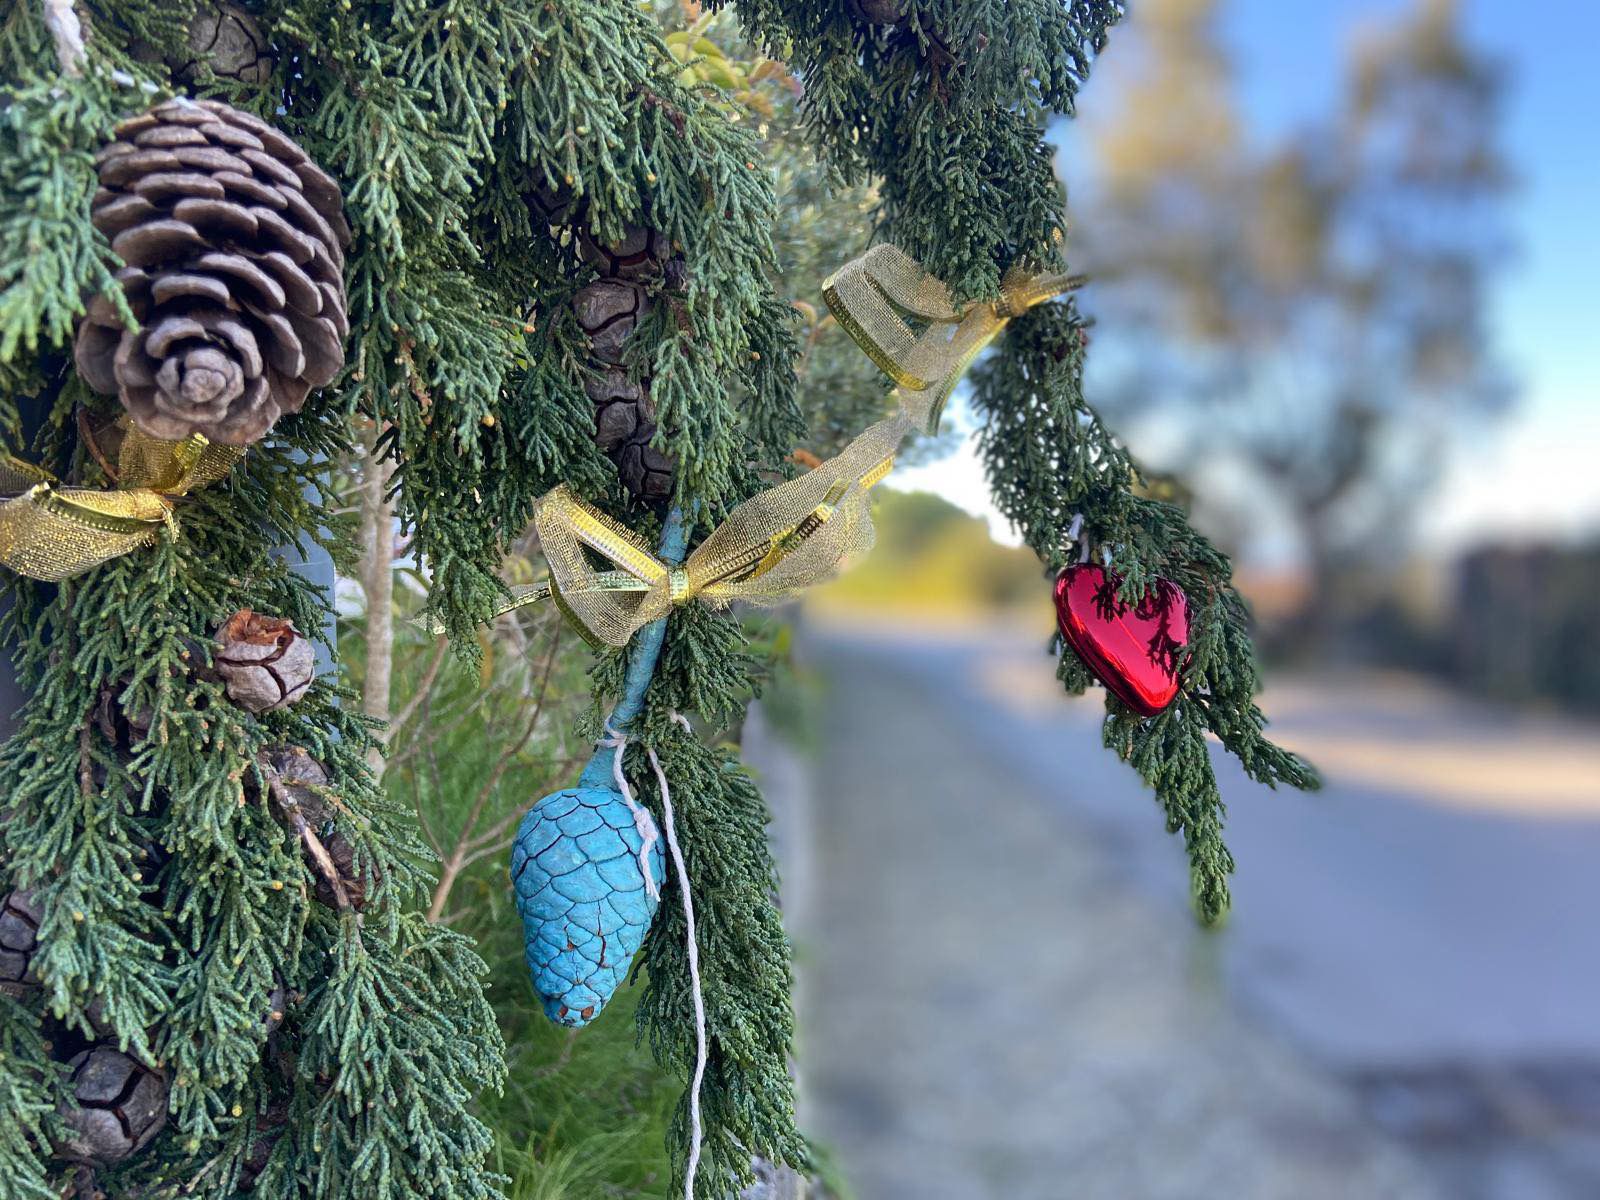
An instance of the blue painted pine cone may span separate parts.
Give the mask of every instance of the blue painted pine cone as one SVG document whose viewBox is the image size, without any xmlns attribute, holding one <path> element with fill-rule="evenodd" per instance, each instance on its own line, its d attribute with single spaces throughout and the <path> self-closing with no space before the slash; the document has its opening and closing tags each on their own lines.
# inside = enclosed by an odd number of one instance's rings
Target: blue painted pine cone
<svg viewBox="0 0 1600 1200">
<path fill-rule="evenodd" d="M 578 787 L 551 794 L 535 804 L 523 818 L 512 850 L 511 876 L 525 935 L 526 960 L 546 1014 L 556 1023 L 576 1028 L 587 1024 L 600 1012 L 622 982 L 654 916 L 665 869 L 660 837 L 654 837 L 645 857 L 655 888 L 648 889 L 640 854 L 645 841 L 622 794 L 608 787 Z"/>
</svg>

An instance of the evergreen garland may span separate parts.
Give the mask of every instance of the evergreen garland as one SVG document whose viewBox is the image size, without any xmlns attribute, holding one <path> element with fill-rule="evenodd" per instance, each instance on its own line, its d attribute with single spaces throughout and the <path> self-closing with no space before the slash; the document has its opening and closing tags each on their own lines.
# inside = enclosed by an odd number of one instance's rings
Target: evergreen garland
<svg viewBox="0 0 1600 1200">
<path fill-rule="evenodd" d="M 687 278 L 655 283 L 657 305 L 629 348 L 649 364 L 662 439 L 702 531 L 776 469 L 804 432 L 794 401 L 793 312 L 771 290 L 774 203 L 755 140 L 729 123 L 710 95 L 685 88 L 650 19 L 625 3 L 268 4 L 261 20 L 278 58 L 270 86 L 248 89 L 201 74 L 198 84 L 275 123 L 343 184 L 355 241 L 348 256 L 350 370 L 276 431 L 281 442 L 321 461 L 346 449 L 352 415 L 378 420 L 397 468 L 398 510 L 433 578 L 429 606 L 463 646 L 503 591 L 495 570 L 541 494 L 562 481 L 623 516 L 627 502 L 591 440 L 592 412 L 582 386 L 586 348 L 569 301 L 588 276 L 570 231 L 546 223 L 539 201 L 552 190 L 581 205 L 585 226 L 602 242 L 645 219 L 683 250 Z M 276 1100 L 252 1066 L 247 997 L 265 993 L 269 969 L 334 959 L 327 978 L 302 977 L 294 1099 L 263 1188 L 295 1178 L 314 1195 L 472 1196 L 494 1186 L 481 1172 L 482 1130 L 458 1111 L 473 1090 L 498 1078 L 498 1039 L 482 1029 L 468 1057 L 437 1023 L 449 1012 L 459 1031 L 485 1021 L 469 951 L 396 907 L 421 878 L 415 853 L 357 767 L 366 739 L 321 689 L 286 716 L 240 723 L 206 684 L 175 685 L 181 657 L 233 607 L 248 605 L 314 628 L 321 614 L 296 578 L 262 558 L 265 544 L 322 536 L 333 520 L 299 498 L 305 472 L 286 451 L 257 450 L 233 480 L 186 505 L 180 541 L 66 585 L 42 624 L 37 589 L 14 582 L 37 696 L 0 769 L 17 781 L 13 878 L 34 880 L 62 855 L 76 855 L 70 907 L 47 900 L 45 977 L 57 1008 L 86 1004 L 90 963 L 119 962 L 115 1028 L 133 1044 L 173 995 L 166 1043 L 182 1142 L 166 1137 L 128 1169 L 176 1179 L 224 1142 L 234 1167 L 249 1148 L 252 1116 Z M 6 24 L 10 187 L 0 225 L 7 264 L 47 236 L 52 254 L 7 280 L 0 315 L 9 433 L 19 428 L 11 402 L 38 380 L 61 431 L 84 394 L 53 350 L 117 263 L 87 222 L 93 156 L 116 120 L 149 104 L 154 90 L 111 81 L 111 69 L 162 83 L 158 58 L 179 53 L 188 19 L 134 0 L 93 7 L 89 69 L 77 80 L 59 76 L 36 8 L 13 7 Z M 707 974 L 732 981 L 713 1001 L 718 1064 L 705 1098 L 712 1130 L 706 1187 L 715 1194 L 747 1176 L 751 1152 L 802 1163 L 788 1076 L 789 974 L 754 784 L 684 755 L 669 768 L 697 798 L 684 817 L 703 837 L 696 887 L 704 890 Z M 266 877 L 300 879 L 306 870 L 260 804 L 240 806 L 241 773 L 278 721 L 342 783 L 341 803 L 375 824 L 360 852 L 377 882 L 358 947 L 296 888 L 257 897 Z M 747 665 L 736 625 L 701 618 L 701 637 L 677 636 L 661 683 L 676 704 L 724 719 L 742 710 Z M 162 695 L 157 724 L 183 733 L 123 764 L 107 749 L 93 796 L 76 792 L 76 768 L 43 731 L 86 728 L 106 685 L 131 705 Z M 694 1050 L 683 1041 L 687 978 L 682 942 L 662 935 L 649 956 L 652 1002 L 641 1009 L 653 1046 L 685 1075 Z M 129 873 L 141 836 L 173 849 L 171 896 Z M 173 796 L 155 820 L 122 793 Z M 429 991 L 399 967 L 438 962 Z M 461 1083 L 445 1087 L 431 1068 L 449 1067 Z M 451 1143 L 435 1113 L 456 1112 Z M 758 929 L 766 949 L 754 956 L 745 934 Z M 355 1054 L 364 1070 L 334 1069 Z"/>
<path fill-rule="evenodd" d="M 429 858 L 410 820 L 375 787 L 364 761 L 370 732 L 326 681 L 290 709 L 253 717 L 229 702 L 212 670 L 210 632 L 244 606 L 286 617 L 302 630 L 321 629 L 329 600 L 269 553 L 273 546 L 318 542 L 343 553 L 341 523 L 314 498 L 321 470 L 349 445 L 349 392 L 327 391 L 220 484 L 183 502 L 179 535 L 52 588 L 4 574 L 10 607 L 0 637 L 19 645 L 18 679 L 31 695 L 16 733 L 0 752 L 0 869 L 7 886 L 31 886 L 43 913 L 34 968 L 41 986 L 0 1000 L 0 1167 L 9 1195 L 55 1197 L 84 1182 L 84 1171 L 51 1158 L 65 1079 L 61 1065 L 73 1047 L 107 1039 L 162 1070 L 171 1095 L 167 1127 L 147 1150 L 92 1174 L 93 1186 L 112 1195 L 228 1197 L 252 1182 L 262 1195 L 399 1200 L 498 1196 L 500 1183 L 485 1164 L 491 1133 L 470 1111 L 471 1098 L 503 1078 L 503 1046 L 482 990 L 483 965 L 466 941 L 414 911 L 429 885 Z M 119 264 L 89 222 L 95 156 L 116 122 L 166 94 L 162 54 L 182 47 L 188 10 L 133 1 L 95 5 L 81 74 L 60 71 L 38 4 L 8 5 L 0 31 L 0 286 L 0 431 L 7 449 L 89 487 L 110 482 L 74 436 L 74 410 L 105 411 L 74 374 L 63 349 L 79 313 Z M 325 795 L 366 891 L 361 912 L 339 912 L 313 902 L 317 876 L 272 809 L 261 754 L 297 746 L 328 770 Z M 297 71 L 280 57 L 275 85 L 231 97 L 325 152 L 328 147 L 298 120 Z M 46 416 L 38 436 L 23 439 L 22 407 Z M 367 224 L 359 232 L 366 253 L 386 240 Z"/>
<path fill-rule="evenodd" d="M 805 434 L 794 399 L 794 312 L 772 292 L 774 201 L 754 138 L 728 122 L 714 95 L 685 84 L 648 16 L 622 0 L 268 1 L 260 18 L 277 56 L 268 86 L 244 87 L 200 69 L 192 84 L 276 123 L 342 184 L 355 239 L 348 258 L 350 368 L 221 485 L 185 503 L 181 537 L 51 591 L 8 578 L 32 701 L 19 734 L 0 752 L 6 876 L 42 889 L 41 990 L 24 1004 L 0 999 L 0 1169 L 24 1196 L 60 1194 L 39 1149 L 50 1129 L 59 1074 L 37 1033 L 45 1011 L 82 1028 L 92 1001 L 121 1043 L 164 1060 L 174 1089 L 172 1128 L 119 1173 L 126 1190 L 229 1195 L 268 1115 L 282 1128 L 259 1185 L 267 1194 L 418 1198 L 495 1195 L 470 1095 L 500 1080 L 501 1051 L 469 947 L 407 910 L 427 876 L 422 848 L 365 774 L 366 731 L 325 684 L 288 712 L 245 717 L 204 676 L 207 630 L 244 605 L 317 627 L 325 601 L 264 552 L 268 544 L 330 539 L 334 518 L 302 493 L 319 463 L 347 450 L 353 417 L 378 421 L 397 470 L 398 512 L 433 580 L 428 606 L 463 648 L 505 591 L 495 571 L 543 492 L 562 482 L 649 537 L 658 518 L 633 510 L 592 440 L 585 343 L 569 301 L 594 273 L 578 256 L 572 214 L 602 243 L 643 222 L 662 232 L 686 260 L 684 278 L 651 281 L 654 308 L 628 345 L 651 377 L 661 446 L 676 462 L 677 497 L 698 535 L 775 477 Z M 1062 205 L 1041 130 L 1049 113 L 1066 113 L 1120 6 L 1112 0 L 909 0 L 898 20 L 876 23 L 834 0 L 746 0 L 738 11 L 752 38 L 802 73 L 804 130 L 845 182 L 877 185 L 884 233 L 965 298 L 991 297 L 1009 266 L 1058 267 Z M 1263 740 L 1244 610 L 1221 557 L 1171 508 L 1136 495 L 1137 468 L 1083 401 L 1081 321 L 1067 302 L 1018 318 L 974 379 L 985 456 L 1001 507 L 1051 567 L 1076 513 L 1136 599 L 1158 574 L 1181 585 L 1197 609 L 1183 701 L 1144 721 L 1108 700 L 1107 742 L 1141 772 L 1189 843 L 1200 912 L 1213 920 L 1227 904 L 1220 803 L 1203 734 L 1214 732 L 1259 779 L 1310 786 L 1311 770 Z M 672 715 L 691 713 L 711 735 L 738 723 L 755 669 L 736 623 L 694 605 L 676 612 L 626 767 L 654 804 L 643 747 L 658 749 L 673 791 L 699 917 L 711 1041 L 703 1192 L 723 1197 L 748 1178 L 751 1154 L 802 1167 L 808 1156 L 792 1122 L 790 970 L 758 790 L 732 754 L 684 734 Z M 160 62 L 181 59 L 191 6 L 96 0 L 87 71 L 61 75 L 35 5 L 11 4 L 0 25 L 0 434 L 19 449 L 18 398 L 42 400 L 52 416 L 30 450 L 93 481 L 94 466 L 69 449 L 73 406 L 95 405 L 60 354 L 77 314 L 118 265 L 87 219 L 95 153 L 113 125 L 172 83 Z M 299 745 L 329 768 L 369 888 L 363 919 L 312 904 L 310 871 L 265 802 L 258 753 L 279 744 Z M 694 1054 L 684 933 L 671 880 L 642 957 L 641 1027 L 661 1060 L 687 1076 Z M 258 1003 L 279 982 L 301 997 L 269 1062 Z M 108 704 L 151 715 L 150 735 L 128 747 L 100 715 Z M 627 651 L 596 662 L 596 698 L 616 694 Z M 1089 677 L 1063 652 L 1062 680 L 1081 691 Z M 673 1128 L 675 1162 L 687 1153 L 686 1109 Z"/>
<path fill-rule="evenodd" d="M 868 22 L 852 6 L 816 0 L 744 0 L 737 9 L 753 38 L 798 65 L 808 84 L 803 105 L 809 128 L 843 179 L 881 178 L 881 232 L 964 298 L 992 298 L 1005 271 L 1019 264 L 1034 270 L 1063 269 L 1064 209 L 1042 130 L 1051 114 L 1071 114 L 1077 91 L 1123 7 L 1118 0 L 905 0 L 895 22 Z M 1136 603 L 1159 576 L 1182 587 L 1194 609 L 1180 701 L 1156 718 L 1143 719 L 1108 694 L 1105 741 L 1155 789 L 1169 829 L 1185 836 L 1197 912 L 1209 924 L 1226 913 L 1232 859 L 1221 838 L 1223 807 L 1204 735 L 1210 731 L 1262 783 L 1318 787 L 1313 768 L 1265 739 L 1246 605 L 1232 585 L 1230 562 L 1188 525 L 1180 509 L 1136 494 L 1143 482 L 1137 464 L 1086 402 L 1082 388 L 1084 325 L 1069 299 L 1017 318 L 972 375 L 974 407 L 981 421 L 980 447 L 997 505 L 1052 571 L 1071 561 L 1067 534 L 1078 514 L 1092 548 L 1110 556 L 1125 600 Z M 1094 681 L 1070 650 L 1059 644 L 1059 675 L 1070 692 L 1081 692 Z"/>
</svg>

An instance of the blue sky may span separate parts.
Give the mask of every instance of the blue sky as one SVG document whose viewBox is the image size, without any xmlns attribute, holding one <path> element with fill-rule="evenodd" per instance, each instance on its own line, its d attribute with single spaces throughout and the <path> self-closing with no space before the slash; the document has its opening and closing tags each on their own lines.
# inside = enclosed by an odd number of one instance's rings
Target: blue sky
<svg viewBox="0 0 1600 1200">
<path fill-rule="evenodd" d="M 1552 0 L 1536 5 L 1507 0 L 1462 0 L 1469 36 L 1504 62 L 1508 77 L 1503 144 L 1520 180 L 1509 211 L 1518 251 L 1501 278 L 1494 302 L 1501 348 L 1522 388 L 1516 408 L 1495 426 L 1468 434 L 1442 488 L 1428 503 L 1422 521 L 1431 546 L 1442 551 L 1490 534 L 1575 536 L 1600 530 L 1600 64 L 1600 0 Z M 1346 48 L 1360 26 L 1404 12 L 1413 0 L 1223 0 L 1223 33 L 1237 70 L 1240 103 L 1256 136 L 1266 141 L 1329 109 L 1338 93 Z M 969 445 L 949 460 L 895 474 L 896 486 L 934 489 L 974 511 L 993 513 Z M 1103 93 L 1090 86 L 1080 102 L 1087 111 Z"/>
</svg>

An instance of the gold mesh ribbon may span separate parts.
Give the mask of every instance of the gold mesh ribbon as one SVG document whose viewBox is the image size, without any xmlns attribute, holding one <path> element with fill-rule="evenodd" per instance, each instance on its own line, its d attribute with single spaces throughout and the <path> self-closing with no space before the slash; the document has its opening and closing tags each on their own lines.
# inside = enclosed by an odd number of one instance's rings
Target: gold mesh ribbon
<svg viewBox="0 0 1600 1200">
<path fill-rule="evenodd" d="M 878 244 L 842 268 L 823 283 L 824 297 L 833 315 L 875 364 L 897 384 L 902 405 L 929 432 L 936 432 L 945 403 L 964 372 L 1012 317 L 1081 285 L 1082 278 L 1060 274 L 1032 274 L 1016 266 L 1004 277 L 998 299 L 956 306 L 947 287 L 894 245 Z"/>
<path fill-rule="evenodd" d="M 152 544 L 162 529 L 176 530 L 173 499 L 222 479 L 243 456 L 244 449 L 213 445 L 199 434 L 179 443 L 157 440 L 129 427 L 119 453 L 116 488 L 108 490 L 63 486 L 51 474 L 0 449 L 0 545 L 0 565 L 37 580 L 56 581 L 77 575 L 108 560 Z"/>
<path fill-rule="evenodd" d="M 679 567 L 662 562 L 638 536 L 559 486 L 540 500 L 534 520 L 551 572 L 546 582 L 517 591 L 496 615 L 549 597 L 593 643 L 623 647 L 637 630 L 680 604 L 698 599 L 721 608 L 736 600 L 759 605 L 775 604 L 835 575 L 847 560 L 870 549 L 874 536 L 867 493 L 889 472 L 901 441 L 920 427 L 936 428 L 940 410 L 963 372 L 1012 317 L 1079 284 L 1067 275 L 1031 275 L 1015 269 L 1004 278 L 999 299 L 957 307 L 947 288 L 894 246 L 878 245 L 837 272 L 824 285 L 825 298 L 841 325 L 897 384 L 898 411 L 860 434 L 836 457 L 739 505 Z"/>
<path fill-rule="evenodd" d="M 721 608 L 736 600 L 759 605 L 775 604 L 835 573 L 847 558 L 870 548 L 873 536 L 867 493 L 891 469 L 894 452 L 908 427 L 898 416 L 872 426 L 837 457 L 792 480 L 763 492 L 740 505 L 677 567 L 660 561 L 638 536 L 560 487 L 543 497 L 534 520 L 550 569 L 549 581 L 514 598 L 511 608 L 549 595 L 595 642 L 623 646 L 638 629 L 678 605 L 697 599 Z M 606 564 L 596 567 L 590 552 Z"/>
</svg>

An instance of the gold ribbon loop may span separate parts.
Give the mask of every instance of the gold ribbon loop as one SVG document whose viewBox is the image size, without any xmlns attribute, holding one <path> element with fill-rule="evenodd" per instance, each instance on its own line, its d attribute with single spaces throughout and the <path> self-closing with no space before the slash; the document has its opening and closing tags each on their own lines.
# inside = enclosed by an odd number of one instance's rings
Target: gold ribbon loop
<svg viewBox="0 0 1600 1200">
<path fill-rule="evenodd" d="M 1017 266 L 1005 275 L 997 300 L 956 306 L 947 287 L 894 245 L 878 244 L 831 276 L 823 285 L 824 297 L 835 318 L 872 360 L 901 388 L 901 403 L 928 432 L 936 432 L 945 403 L 964 372 L 1011 318 L 1083 284 L 1082 278 L 1060 274 L 1034 275 Z"/>
<path fill-rule="evenodd" d="M 108 490 L 62 486 L 50 473 L 0 450 L 0 494 L 11 497 L 0 502 L 0 564 L 32 579 L 59 582 L 111 559 L 152 544 L 162 529 L 176 530 L 172 499 L 221 480 L 242 457 L 244 449 L 213 445 L 199 434 L 181 442 L 161 441 L 130 427 L 124 436 L 119 456 L 116 488 Z"/>
<path fill-rule="evenodd" d="M 671 608 L 697 599 L 721 608 L 737 600 L 760 605 L 775 604 L 833 575 L 850 555 L 870 549 L 872 534 L 866 493 L 886 474 L 909 423 L 901 415 L 872 427 L 834 460 L 739 504 L 679 568 L 659 561 L 633 533 L 560 487 L 545 496 L 535 513 L 535 524 L 551 570 L 549 583 L 520 594 L 502 612 L 553 595 L 587 635 L 604 645 L 623 646 L 640 627 L 666 614 Z M 609 563 L 609 569 L 596 568 L 585 551 L 593 551 Z"/>
<path fill-rule="evenodd" d="M 1079 285 L 1080 279 L 1063 275 L 1030 275 L 1018 268 L 1007 274 L 997 300 L 956 307 L 946 287 L 894 246 L 878 245 L 834 274 L 824 285 L 826 300 L 840 323 L 898 386 L 896 414 L 864 431 L 836 457 L 741 504 L 677 567 L 661 562 L 638 536 L 559 486 L 541 500 L 534 519 L 551 572 L 547 582 L 517 591 L 495 616 L 550 597 L 591 642 L 623 647 L 638 629 L 697 598 L 720 608 L 736 600 L 759 605 L 777 604 L 834 575 L 851 556 L 870 550 L 874 536 L 867 493 L 889 472 L 902 440 L 920 427 L 936 428 L 941 408 L 963 372 L 1012 317 Z M 607 561 L 597 568 L 589 551 Z"/>
</svg>

